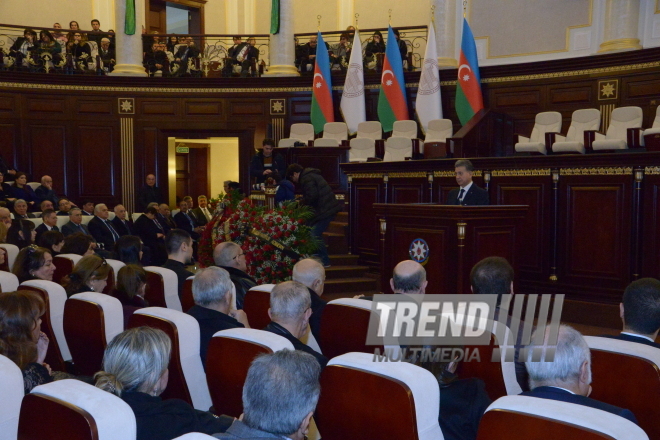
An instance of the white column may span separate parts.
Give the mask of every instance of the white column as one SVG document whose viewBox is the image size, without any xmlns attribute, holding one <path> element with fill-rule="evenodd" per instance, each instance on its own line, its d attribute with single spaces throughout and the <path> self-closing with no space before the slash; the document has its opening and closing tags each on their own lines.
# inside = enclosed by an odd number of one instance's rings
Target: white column
<svg viewBox="0 0 660 440">
<path fill-rule="evenodd" d="M 134 35 L 128 35 L 124 34 L 126 1 L 124 0 L 116 0 L 116 6 L 115 10 L 116 18 L 115 38 L 117 63 L 113 71 L 110 75 L 117 76 L 148 76 L 143 65 L 142 27 L 145 25 L 145 0 L 135 0 L 136 20 L 136 27 Z"/>
<path fill-rule="evenodd" d="M 101 25 L 101 29 L 106 31 L 112 29 L 116 31 L 117 27 L 115 17 L 115 0 L 92 0 L 92 11 L 93 19 L 98 19 Z"/>
<path fill-rule="evenodd" d="M 435 19 L 434 23 L 436 36 L 436 44 L 438 56 L 438 64 L 439 68 L 454 68 L 458 66 L 455 52 L 456 26 L 456 19 L 457 5 L 456 0 L 431 0 L 431 4 L 435 7 L 434 13 Z"/>
<path fill-rule="evenodd" d="M 280 22 L 279 33 L 275 35 L 271 34 L 269 48 L 270 62 L 270 66 L 266 75 L 269 76 L 299 76 L 299 73 L 294 64 L 295 58 L 294 29 L 294 15 L 293 0 L 280 0 Z"/>
<path fill-rule="evenodd" d="M 337 0 L 337 14 L 338 30 L 343 30 L 352 25 L 355 26 L 354 5 L 354 0 Z"/>
<path fill-rule="evenodd" d="M 599 53 L 605 52 L 629 50 L 642 49 L 639 38 L 638 27 L 640 8 L 640 0 L 607 0 L 606 5 L 604 28 L 603 41 L 600 46 Z"/>
</svg>

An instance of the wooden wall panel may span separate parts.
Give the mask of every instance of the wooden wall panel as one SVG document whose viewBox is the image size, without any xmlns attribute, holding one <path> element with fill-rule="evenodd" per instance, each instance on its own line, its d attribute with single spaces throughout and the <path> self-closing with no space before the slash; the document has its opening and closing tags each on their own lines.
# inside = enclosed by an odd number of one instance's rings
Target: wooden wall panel
<svg viewBox="0 0 660 440">
<path fill-rule="evenodd" d="M 90 114 L 96 117 L 99 115 L 113 115 L 113 105 L 115 101 L 112 99 L 107 99 L 97 98 L 93 99 L 77 99 L 77 111 L 80 116 Z"/>
<path fill-rule="evenodd" d="M 10 95 L 0 95 L 0 115 L 7 115 L 16 112 L 15 105 L 15 97 Z"/>
<path fill-rule="evenodd" d="M 378 222 L 376 219 L 373 204 L 378 203 L 382 201 L 381 187 L 379 182 L 371 182 L 369 183 L 362 183 L 353 186 L 352 190 L 351 198 L 354 202 L 354 206 L 359 207 L 355 212 L 351 212 L 351 223 L 355 224 L 354 234 L 352 234 L 353 248 L 353 253 L 359 253 L 364 260 L 374 264 L 379 264 L 379 259 L 380 247 Z"/>
<path fill-rule="evenodd" d="M 647 277 L 660 278 L 660 175 L 647 175 L 643 182 L 643 191 L 642 206 L 644 207 L 643 214 L 643 227 L 641 235 L 643 238 L 642 243 L 642 272 L 639 277 Z"/>
<path fill-rule="evenodd" d="M 428 200 L 429 189 L 425 179 L 416 179 L 411 178 L 407 179 L 390 179 L 388 183 L 388 189 L 391 195 L 387 198 L 390 203 L 397 203 L 401 204 L 406 203 L 414 203 L 427 202 Z"/>
<path fill-rule="evenodd" d="M 210 100 L 206 101 L 186 101 L 184 111 L 186 116 L 219 116 L 223 114 L 223 102 L 220 100 Z"/>
<path fill-rule="evenodd" d="M 66 102 L 65 98 L 51 97 L 27 97 L 27 107 L 26 109 L 33 117 L 39 113 L 54 114 L 52 113 L 60 114 L 64 114 L 67 110 Z"/>
<path fill-rule="evenodd" d="M 78 171 L 80 198 L 89 198 L 95 201 L 111 202 L 114 196 L 121 199 L 117 189 L 120 184 L 115 180 L 117 163 L 116 158 L 118 150 L 114 147 L 116 143 L 113 127 L 105 127 L 81 125 L 77 127 L 78 141 Z"/>
<path fill-rule="evenodd" d="M 19 132 L 18 131 L 18 124 L 10 123 L 6 124 L 0 124 L 0 154 L 7 165 L 11 167 L 15 166 L 16 155 L 16 151 L 18 143 Z"/>
<path fill-rule="evenodd" d="M 262 116 L 266 114 L 267 104 L 261 99 L 257 100 L 231 100 L 229 103 L 229 116 L 234 117 L 258 116 Z"/>
<path fill-rule="evenodd" d="M 33 181 L 38 181 L 42 175 L 48 174 L 52 177 L 56 188 L 61 189 L 63 184 L 66 185 L 69 174 L 66 164 L 66 159 L 69 152 L 69 146 L 67 140 L 69 136 L 66 125 L 47 125 L 31 124 L 27 126 L 28 144 L 30 148 L 30 162 L 29 169 Z M 67 189 L 65 186 L 64 191 L 60 191 L 66 193 Z"/>
<path fill-rule="evenodd" d="M 142 131 L 143 160 L 141 164 L 136 163 L 136 183 L 140 189 L 145 183 L 146 175 L 154 173 L 157 177 L 158 181 L 162 181 L 165 176 L 158 176 L 158 156 L 157 151 L 159 146 L 158 143 L 158 130 L 153 127 L 145 127 Z M 140 175 L 137 174 L 138 170 L 141 171 Z M 161 148 L 167 148 L 166 145 Z"/>
<path fill-rule="evenodd" d="M 177 102 L 174 100 L 140 100 L 140 104 L 141 114 L 145 115 L 172 116 L 177 116 Z"/>
<path fill-rule="evenodd" d="M 492 256 L 498 256 L 507 259 L 514 268 L 517 264 L 516 257 L 516 235 L 514 226 L 508 227 L 496 226 L 498 227 L 475 227 L 473 231 L 473 236 L 471 241 L 474 250 L 473 254 L 477 256 L 472 263 L 474 264 L 483 259 Z M 521 258 L 520 253 L 517 258 Z"/>
</svg>

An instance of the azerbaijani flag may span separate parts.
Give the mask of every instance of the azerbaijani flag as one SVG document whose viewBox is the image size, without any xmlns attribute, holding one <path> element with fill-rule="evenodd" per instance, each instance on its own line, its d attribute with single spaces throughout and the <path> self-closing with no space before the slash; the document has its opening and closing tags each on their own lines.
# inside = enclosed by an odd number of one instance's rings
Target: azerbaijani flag
<svg viewBox="0 0 660 440">
<path fill-rule="evenodd" d="M 325 123 L 334 122 L 334 111 L 331 92 L 332 88 L 328 51 L 320 31 L 318 33 L 318 42 L 316 52 L 316 57 L 313 81 L 313 91 L 311 107 L 311 121 L 314 127 L 315 134 L 323 131 Z"/>
<path fill-rule="evenodd" d="M 381 79 L 381 85 L 378 102 L 378 116 L 383 128 L 384 133 L 392 131 L 394 122 L 398 120 L 406 120 L 410 119 L 407 106 L 402 60 L 397 41 L 392 29 L 389 25 L 388 35 Z"/>
<path fill-rule="evenodd" d="M 482 94 L 480 84 L 480 79 L 477 52 L 474 38 L 466 19 L 464 17 L 461 50 L 458 71 L 458 76 L 455 103 L 456 112 L 462 125 L 464 125 L 480 110 L 484 108 Z"/>
</svg>

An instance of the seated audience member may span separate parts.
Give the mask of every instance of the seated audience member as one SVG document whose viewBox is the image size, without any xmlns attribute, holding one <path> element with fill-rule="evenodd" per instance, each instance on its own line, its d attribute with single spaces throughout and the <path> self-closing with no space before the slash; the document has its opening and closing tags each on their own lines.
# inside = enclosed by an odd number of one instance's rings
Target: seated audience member
<svg viewBox="0 0 660 440">
<path fill-rule="evenodd" d="M 49 54 L 52 61 L 55 64 L 59 63 L 62 59 L 62 47 L 48 30 L 41 30 L 39 34 L 39 41 L 35 46 L 33 52 L 35 54 L 35 58 L 40 57 L 34 60 L 39 64 L 40 64 L 42 54 Z"/>
<path fill-rule="evenodd" d="M 13 220 L 11 226 L 7 232 L 7 243 L 15 245 L 20 249 L 22 249 L 33 244 L 35 240 L 36 236 L 35 226 L 33 222 L 25 219 Z"/>
<path fill-rule="evenodd" d="M 231 280 L 225 270 L 215 267 L 210 267 L 198 271 L 193 281 L 193 296 L 195 305 L 186 312 L 196 319 L 200 327 L 200 355 L 203 365 L 205 365 L 208 346 L 212 337 L 216 332 L 233 328 L 250 328 L 248 318 L 243 310 L 231 310 L 232 301 Z"/>
<path fill-rule="evenodd" d="M 108 219 L 109 215 L 107 206 L 104 204 L 97 204 L 94 209 L 94 218 L 90 220 L 87 226 L 91 234 L 97 243 L 102 246 L 102 249 L 110 250 L 114 248 L 115 243 L 119 239 L 119 235 L 112 224 Z"/>
<path fill-rule="evenodd" d="M 252 363 L 248 371 L 243 390 L 242 402 L 244 410 L 242 418 L 235 420 L 225 433 L 214 436 L 223 440 L 278 438 L 297 440 L 305 439 L 309 433 L 309 428 L 321 391 L 319 380 L 320 368 L 309 354 L 285 349 L 272 353 L 259 355 Z"/>
<path fill-rule="evenodd" d="M 102 292 L 106 286 L 110 270 L 109 264 L 102 258 L 96 255 L 82 257 L 74 267 L 71 273 L 63 279 L 62 284 L 66 291 L 68 297 L 78 293 L 89 292 Z"/>
<path fill-rule="evenodd" d="M 68 222 L 62 226 L 62 233 L 67 237 L 70 235 L 77 233 L 80 233 L 91 236 L 88 229 L 86 225 L 82 223 L 82 211 L 78 207 L 72 208 L 68 211 L 69 218 L 69 222 Z"/>
<path fill-rule="evenodd" d="M 643 278 L 632 282 L 626 288 L 623 295 L 622 303 L 620 303 L 620 314 L 623 324 L 623 329 L 619 336 L 603 335 L 605 337 L 648 345 L 656 348 L 660 348 L 660 344 L 656 343 L 655 340 L 660 329 L 660 281 L 653 278 Z"/>
<path fill-rule="evenodd" d="M 51 230 L 43 233 L 37 243 L 41 247 L 49 250 L 53 257 L 59 254 L 64 244 L 64 236 L 60 231 Z"/>
<path fill-rule="evenodd" d="M 11 213 L 8 209 L 4 207 L 0 207 L 0 222 L 4 224 L 7 229 L 12 226 L 12 222 Z"/>
<path fill-rule="evenodd" d="M 82 210 L 82 215 L 86 216 L 90 216 L 94 215 L 94 210 L 95 206 L 93 202 L 88 200 L 87 200 L 83 202 L 81 210 Z"/>
<path fill-rule="evenodd" d="M 32 245 L 21 250 L 18 254 L 11 272 L 18 277 L 19 282 L 37 279 L 52 281 L 53 275 L 56 268 L 53 262 L 52 254 L 46 249 Z"/>
<path fill-rule="evenodd" d="M 59 233 L 59 228 L 57 226 L 57 216 L 55 211 L 51 209 L 47 209 L 41 213 L 41 217 L 43 222 L 35 228 L 36 234 L 35 241 L 38 242 L 42 234 L 49 231 L 58 231 Z"/>
<path fill-rule="evenodd" d="M 163 267 L 171 270 L 176 273 L 178 280 L 178 291 L 179 297 L 181 297 L 184 284 L 187 278 L 194 275 L 194 274 L 186 269 L 186 265 L 191 263 L 193 252 L 193 242 L 190 236 L 187 232 L 180 229 L 174 229 L 167 233 L 165 240 L 165 246 L 168 254 L 168 258 Z"/>
<path fill-rule="evenodd" d="M 177 227 L 174 221 L 171 216 L 171 212 L 169 206 L 166 204 L 160 204 L 158 208 L 159 208 L 159 212 L 157 216 L 158 221 L 160 222 L 166 232 Z"/>
<path fill-rule="evenodd" d="M 0 172 L 0 201 L 4 205 L 10 202 L 15 200 L 12 195 L 12 190 L 10 185 L 4 182 L 4 175 Z"/>
<path fill-rule="evenodd" d="M 152 45 L 152 51 L 145 53 L 143 64 L 150 76 L 157 76 L 158 71 L 160 76 L 169 76 L 169 61 L 166 53 L 161 46 L 160 43 L 154 42 Z"/>
<path fill-rule="evenodd" d="M 53 181 L 51 177 L 47 175 L 43 175 L 41 179 L 41 183 L 39 187 L 34 191 L 39 201 L 44 201 L 48 200 L 53 204 L 52 208 L 57 205 L 59 199 L 57 195 L 53 189 Z"/>
<path fill-rule="evenodd" d="M 37 35 L 35 31 L 29 28 L 26 28 L 23 33 L 23 37 L 19 37 L 15 40 L 13 45 L 9 48 L 9 55 L 17 59 L 16 65 L 27 65 L 27 59 L 32 53 L 38 45 Z"/>
<path fill-rule="evenodd" d="M 190 212 L 188 203 L 183 199 L 179 204 L 180 212 L 174 216 L 174 220 L 178 228 L 183 230 L 189 233 L 193 241 L 198 241 L 200 237 L 200 234 L 203 230 L 203 228 L 198 226 L 196 219 Z"/>
<path fill-rule="evenodd" d="M 58 202 L 58 207 L 59 211 L 57 213 L 58 216 L 68 216 L 69 212 L 72 208 L 72 204 L 71 203 L 68 199 L 64 198 L 60 198 Z"/>
<path fill-rule="evenodd" d="M 426 271 L 422 265 L 412 260 L 403 260 L 395 266 L 392 277 L 390 280 L 390 286 L 393 294 L 416 295 L 424 295 L 428 282 L 426 279 Z M 355 298 L 372 301 L 374 296 L 357 295 Z"/>
<path fill-rule="evenodd" d="M 300 283 L 306 286 L 309 292 L 311 301 L 311 307 L 312 313 L 309 320 L 311 330 L 315 338 L 319 340 L 320 325 L 322 312 L 326 304 L 321 298 L 324 288 L 324 284 L 326 277 L 325 270 L 322 264 L 314 259 L 309 258 L 301 260 L 294 265 L 292 272 L 292 280 Z"/>
<path fill-rule="evenodd" d="M 84 256 L 94 255 L 94 242 L 92 237 L 83 233 L 78 232 L 65 237 L 64 244 L 60 252 L 67 255 L 69 253 Z"/>
<path fill-rule="evenodd" d="M 124 328 L 128 327 L 129 320 L 134 311 L 149 306 L 149 304 L 144 297 L 145 293 L 147 278 L 146 272 L 141 266 L 134 264 L 128 264 L 120 269 L 117 274 L 117 283 L 112 295 L 122 303 L 124 315 Z"/>
<path fill-rule="evenodd" d="M 232 242 L 224 242 L 217 245 L 214 250 L 213 255 L 215 265 L 224 269 L 228 272 L 235 287 L 236 293 L 236 305 L 237 309 L 242 309 L 244 298 L 248 290 L 257 285 L 256 281 L 247 274 L 247 266 L 244 252 L 240 246 Z"/>
<path fill-rule="evenodd" d="M 77 21 L 70 21 L 69 26 L 70 26 L 69 29 L 72 30 L 80 30 L 80 29 L 79 25 Z"/>
<path fill-rule="evenodd" d="M 88 66 L 88 61 L 90 60 L 92 49 L 88 42 L 87 35 L 78 31 L 68 32 L 67 53 L 71 55 L 74 64 L 74 68 L 83 70 L 87 70 Z"/>
<path fill-rule="evenodd" d="M 343 64 L 348 64 L 350 58 L 351 48 L 349 42 L 349 37 L 348 33 L 342 33 L 340 36 L 340 42 L 331 46 L 330 65 L 331 69 L 345 71 L 346 69 Z"/>
<path fill-rule="evenodd" d="M 25 394 L 29 393 L 34 387 L 53 381 L 50 368 L 44 361 L 46 357 L 49 339 L 41 330 L 41 316 L 46 312 L 46 307 L 40 296 L 34 292 L 26 291 L 0 293 L 0 353 L 10 359 L 22 370 Z"/>
<path fill-rule="evenodd" d="M 365 50 L 365 63 L 366 67 L 372 70 L 376 68 L 378 63 L 377 56 L 385 53 L 385 44 L 383 41 L 382 35 L 380 31 L 375 31 L 372 37 L 370 42 L 366 45 Z"/>
<path fill-rule="evenodd" d="M 193 209 L 192 210 L 197 220 L 198 226 L 204 226 L 212 219 L 213 215 L 208 208 L 208 203 L 206 195 L 199 195 L 198 198 L 198 207 Z"/>
<path fill-rule="evenodd" d="M 163 400 L 159 395 L 166 389 L 168 381 L 168 369 L 171 353 L 171 340 L 163 331 L 147 327 L 140 327 L 126 330 L 115 337 L 107 346 L 103 359 L 103 370 L 95 374 L 96 387 L 118 396 L 131 407 L 136 417 L 137 431 L 136 440 L 170 440 L 190 432 L 197 432 L 209 434 L 224 432 L 232 423 L 233 418 L 225 416 L 218 417 L 208 412 L 197 410 L 180 399 Z"/>
<path fill-rule="evenodd" d="M 117 259 L 128 265 L 131 264 L 142 265 L 143 255 L 143 246 L 139 237 L 132 235 L 127 235 L 120 238 L 115 245 L 114 249 Z"/>
<path fill-rule="evenodd" d="M 402 40 L 400 38 L 400 33 L 398 29 L 393 29 L 393 32 L 398 45 L 399 50 L 401 55 L 402 62 L 406 62 L 407 58 L 408 50 L 406 43 Z"/>
<path fill-rule="evenodd" d="M 49 200 L 44 200 L 40 203 L 39 208 L 40 206 L 40 212 L 43 212 L 47 210 L 53 210 L 54 212 L 54 207 L 53 203 Z"/>
<path fill-rule="evenodd" d="M 312 312 L 310 294 L 307 288 L 302 284 L 295 281 L 288 281 L 279 284 L 274 287 L 270 294 L 270 308 L 268 313 L 272 321 L 266 326 L 264 330 L 283 336 L 291 342 L 296 350 L 300 350 L 305 352 L 314 356 L 322 368 L 327 364 L 328 360 L 325 356 L 320 354 L 299 340 L 307 334 L 309 321 Z"/>
<path fill-rule="evenodd" d="M 175 73 L 173 68 L 172 70 L 172 75 L 181 76 L 189 72 L 189 61 L 194 61 L 200 54 L 200 50 L 195 45 L 195 43 L 192 37 L 188 36 L 189 37 L 182 37 L 180 40 L 182 44 L 179 47 L 176 54 L 174 54 L 174 62 L 178 65 L 178 69 Z"/>
<path fill-rule="evenodd" d="M 164 230 L 160 224 L 156 219 L 157 211 L 156 207 L 152 206 L 146 209 L 145 213 L 136 220 L 134 227 L 137 237 L 138 235 L 144 244 L 151 251 L 151 264 L 160 266 L 164 264 L 167 259 L 167 253 L 165 249 Z"/>
<path fill-rule="evenodd" d="M 286 171 L 286 165 L 283 156 L 279 153 L 273 154 L 273 150 L 275 147 L 275 143 L 273 139 L 264 139 L 262 142 L 262 149 L 255 154 L 252 158 L 250 166 L 250 177 L 256 179 L 256 183 L 264 183 L 268 177 L 272 177 L 276 180 L 278 180 L 285 177 Z"/>
<path fill-rule="evenodd" d="M 499 257 L 487 257 L 476 264 L 472 269 L 470 275 L 471 291 L 475 294 L 486 294 L 497 295 L 496 306 L 495 312 L 493 318 L 495 321 L 499 320 L 500 307 L 503 295 L 514 295 L 513 286 L 513 281 L 514 273 L 513 269 L 506 259 Z M 514 357 L 517 381 L 524 392 L 529 390 L 529 382 L 524 360 L 519 359 L 519 354 L 520 350 L 523 346 L 522 339 L 524 324 L 523 320 L 517 319 L 519 323 L 518 322 Z M 510 330 L 513 326 L 511 314 L 507 315 L 506 324 Z M 508 308 L 508 310 L 513 310 L 513 299 Z"/>
<path fill-rule="evenodd" d="M 196 210 L 194 208 L 194 202 L 191 196 L 185 196 L 182 200 L 186 202 L 187 206 L 187 215 L 193 219 L 195 224 L 199 228 L 195 229 L 201 234 L 203 230 L 201 220 L 198 218 Z"/>
<path fill-rule="evenodd" d="M 63 32 L 59 31 L 54 31 L 52 34 L 54 39 L 62 46 L 65 46 L 67 42 L 67 38 L 65 34 Z M 52 29 L 62 29 L 62 27 L 60 23 L 54 23 L 52 27 L 54 28 Z"/>
<path fill-rule="evenodd" d="M 134 231 L 132 222 L 127 217 L 127 212 L 124 206 L 119 204 L 115 206 L 114 210 L 115 216 L 111 221 L 115 229 L 120 236 L 131 235 L 136 235 L 135 231 Z"/>
<path fill-rule="evenodd" d="M 300 52 L 301 58 L 299 63 L 301 72 L 310 72 L 314 71 L 315 62 L 317 54 L 318 39 L 316 35 L 310 36 L 309 42 L 303 45 Z M 325 50 L 329 50 L 329 46 L 328 43 L 325 43 Z"/>
<path fill-rule="evenodd" d="M 109 73 L 113 71 L 116 64 L 116 58 L 115 49 L 111 47 L 111 42 L 109 38 L 103 37 L 100 44 L 99 50 L 98 52 L 102 63 L 103 69 Z"/>
<path fill-rule="evenodd" d="M 170 36 L 166 44 L 166 47 L 168 51 L 174 53 L 174 51 L 175 47 L 179 44 L 178 37 L 176 36 Z"/>
<path fill-rule="evenodd" d="M 625 418 L 637 424 L 636 418 L 630 410 L 621 408 L 586 397 L 591 393 L 591 361 L 590 350 L 582 335 L 570 326 L 562 325 L 559 328 L 557 344 L 552 362 L 544 361 L 545 348 L 554 346 L 548 340 L 551 327 L 546 328 L 543 345 L 538 347 L 543 353 L 539 361 L 532 361 L 532 356 L 536 352 L 534 343 L 529 345 L 525 364 L 529 375 L 529 383 L 531 391 L 523 392 L 521 395 L 555 400 L 577 404 L 605 411 Z M 598 384 L 595 386 L 613 386 L 610 384 Z M 535 341 L 536 330 L 531 340 Z"/>
<path fill-rule="evenodd" d="M 28 212 L 28 205 L 26 201 L 22 199 L 17 199 L 14 203 L 14 215 L 15 219 L 21 219 L 36 218 L 35 214 Z"/>
</svg>

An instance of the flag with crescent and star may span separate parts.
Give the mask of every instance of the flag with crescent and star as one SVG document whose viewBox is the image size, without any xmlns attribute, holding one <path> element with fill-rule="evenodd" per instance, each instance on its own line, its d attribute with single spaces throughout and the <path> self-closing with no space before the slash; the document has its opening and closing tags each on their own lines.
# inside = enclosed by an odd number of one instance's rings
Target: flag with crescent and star
<svg viewBox="0 0 660 440">
<path fill-rule="evenodd" d="M 332 90 L 329 60 L 329 55 L 320 30 L 318 33 L 318 40 L 316 52 L 316 59 L 313 80 L 313 91 L 311 107 L 311 121 L 314 127 L 314 132 L 318 133 L 322 132 L 326 123 L 330 122 L 334 122 L 334 112 L 331 89 Z"/>
<path fill-rule="evenodd" d="M 480 80 L 477 52 L 474 38 L 466 19 L 464 17 L 463 26 L 461 49 L 458 71 L 458 76 L 455 103 L 456 112 L 462 125 L 465 125 L 479 110 L 484 109 Z"/>
<path fill-rule="evenodd" d="M 378 102 L 378 116 L 383 128 L 383 131 L 388 132 L 392 131 L 394 122 L 398 120 L 406 120 L 410 119 L 406 99 L 402 60 L 397 41 L 391 26 L 389 26 L 388 35 L 381 79 L 381 84 Z"/>
</svg>

